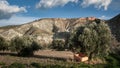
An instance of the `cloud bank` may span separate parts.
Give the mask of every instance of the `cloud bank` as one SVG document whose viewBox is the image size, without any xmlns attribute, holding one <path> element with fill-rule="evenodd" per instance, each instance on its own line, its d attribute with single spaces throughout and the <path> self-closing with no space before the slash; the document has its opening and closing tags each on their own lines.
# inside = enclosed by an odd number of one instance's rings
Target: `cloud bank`
<svg viewBox="0 0 120 68">
<path fill-rule="evenodd" d="M 94 7 L 99 9 L 103 7 L 105 11 L 106 10 L 107 10 L 109 5 L 111 4 L 112 0 L 40 0 L 40 2 L 36 4 L 36 8 L 52 8 L 58 6 L 63 6 L 70 2 L 75 3 L 79 2 L 77 1 L 82 1 L 82 3 L 78 3 L 83 7 L 87 7 L 93 5 L 94 5 Z"/>
<path fill-rule="evenodd" d="M 87 7 L 91 5 L 92 5 L 96 6 L 94 7 L 100 9 L 102 7 L 104 7 L 104 10 L 107 10 L 108 8 L 108 7 L 112 1 L 113 0 L 83 0 L 82 4 L 80 4 L 84 7 Z"/>
<path fill-rule="evenodd" d="M 24 8 L 26 7 L 20 7 L 15 5 L 11 5 L 5 0 L 0 0 L 0 20 L 3 19 L 8 19 L 14 15 L 15 14 L 19 12 L 25 12 L 28 11 Z"/>
<path fill-rule="evenodd" d="M 70 2 L 75 3 L 79 1 L 77 0 L 40 0 L 40 1 L 36 6 L 36 8 L 52 8 L 58 6 L 63 6 Z"/>
</svg>

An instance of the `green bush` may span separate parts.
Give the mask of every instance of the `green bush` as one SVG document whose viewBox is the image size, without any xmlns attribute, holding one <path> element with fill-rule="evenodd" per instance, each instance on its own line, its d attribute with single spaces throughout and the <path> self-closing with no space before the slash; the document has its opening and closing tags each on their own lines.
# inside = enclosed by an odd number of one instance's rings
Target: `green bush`
<svg viewBox="0 0 120 68">
<path fill-rule="evenodd" d="M 33 41 L 31 45 L 32 50 L 35 51 L 43 48 L 41 46 L 40 44 L 37 43 L 39 42 Z"/>
<path fill-rule="evenodd" d="M 51 48 L 56 50 L 61 51 L 65 49 L 65 42 L 61 40 L 53 40 L 51 47 Z"/>
<path fill-rule="evenodd" d="M 25 68 L 27 67 L 23 64 L 15 62 L 16 63 L 14 63 L 7 67 L 10 68 Z"/>
<path fill-rule="evenodd" d="M 36 68 L 43 68 L 41 64 L 35 63 L 31 63 L 32 66 Z"/>
<path fill-rule="evenodd" d="M 110 55 L 106 57 L 107 64 L 106 67 L 113 68 L 119 68 L 120 67 L 120 63 L 119 59 L 120 61 L 120 56 L 119 55 L 111 54 Z"/>
</svg>

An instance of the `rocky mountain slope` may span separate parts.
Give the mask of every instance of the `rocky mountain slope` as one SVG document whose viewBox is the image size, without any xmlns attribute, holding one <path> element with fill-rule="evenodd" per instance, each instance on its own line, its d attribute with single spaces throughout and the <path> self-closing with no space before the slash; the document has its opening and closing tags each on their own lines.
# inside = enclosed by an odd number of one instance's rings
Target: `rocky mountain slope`
<svg viewBox="0 0 120 68">
<path fill-rule="evenodd" d="M 114 17 L 108 21 L 107 21 L 109 26 L 110 26 L 112 33 L 120 43 L 120 14 L 118 14 L 118 15 Z"/>
<path fill-rule="evenodd" d="M 26 24 L 11 26 L 0 27 L 0 35 L 9 40 L 17 36 L 31 36 L 38 40 L 39 41 L 41 42 L 39 43 L 47 44 L 51 43 L 53 40 L 54 39 L 64 39 L 68 38 L 70 32 L 74 29 L 79 26 L 87 23 L 91 20 L 93 20 L 96 18 L 92 17 L 87 18 L 89 17 L 85 18 L 75 18 L 71 19 L 61 18 L 48 18 L 36 20 L 32 22 Z"/>
<path fill-rule="evenodd" d="M 71 31 L 75 29 L 79 26 L 89 23 L 89 22 L 94 20 L 97 18 L 93 17 L 88 17 L 84 18 L 70 18 L 72 19 L 64 18 L 47 18 L 36 20 L 32 22 L 26 24 L 18 25 L 14 25 L 10 26 L 0 27 L 0 36 L 2 36 L 8 40 L 10 40 L 15 37 L 18 36 L 28 36 L 33 37 L 33 38 L 38 40 L 39 42 L 43 44 L 47 44 L 51 43 L 54 39 L 60 39 L 64 40 L 68 38 Z M 120 41 L 120 14 L 115 17 L 107 21 L 107 22 L 110 27 L 113 34 L 117 39 L 118 40 Z"/>
</svg>

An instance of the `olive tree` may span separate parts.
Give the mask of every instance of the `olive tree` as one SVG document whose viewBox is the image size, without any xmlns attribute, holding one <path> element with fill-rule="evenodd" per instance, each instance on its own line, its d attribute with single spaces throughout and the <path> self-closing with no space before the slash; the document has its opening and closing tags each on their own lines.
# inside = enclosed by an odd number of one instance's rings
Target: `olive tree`
<svg viewBox="0 0 120 68">
<path fill-rule="evenodd" d="M 0 50 L 5 51 L 3 50 L 8 50 L 8 46 L 7 42 L 4 38 L 0 36 Z"/>
<path fill-rule="evenodd" d="M 111 40 L 112 36 L 111 37 L 111 32 L 107 24 L 102 21 L 100 21 L 100 23 L 93 22 L 85 25 L 86 26 L 79 27 L 79 30 L 78 28 L 70 38 L 70 41 L 69 46 L 73 46 L 71 47 L 74 48 L 79 52 L 81 52 L 89 56 L 89 59 L 91 59 L 96 56 L 105 56 L 109 54 Z"/>
<path fill-rule="evenodd" d="M 25 47 L 30 45 L 32 41 L 31 40 L 29 37 L 16 37 L 12 39 L 11 42 L 11 50 L 19 52 L 24 48 L 25 48 Z"/>
<path fill-rule="evenodd" d="M 14 38 L 11 42 L 11 50 L 19 52 L 18 53 L 18 55 L 23 56 L 29 56 L 33 55 L 34 51 L 35 51 L 40 49 L 40 45 L 31 38 L 29 37 L 18 37 Z"/>
</svg>

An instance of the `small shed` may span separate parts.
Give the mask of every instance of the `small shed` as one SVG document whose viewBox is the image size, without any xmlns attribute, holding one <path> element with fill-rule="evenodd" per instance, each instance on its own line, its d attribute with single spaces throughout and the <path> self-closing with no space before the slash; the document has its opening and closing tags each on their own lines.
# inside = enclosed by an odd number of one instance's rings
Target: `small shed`
<svg viewBox="0 0 120 68">
<path fill-rule="evenodd" d="M 80 62 L 84 62 L 88 60 L 88 56 L 85 56 L 87 55 L 80 53 L 76 53 L 78 54 L 74 54 L 74 60 Z"/>
</svg>

